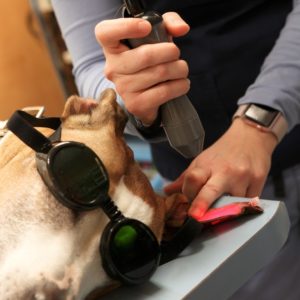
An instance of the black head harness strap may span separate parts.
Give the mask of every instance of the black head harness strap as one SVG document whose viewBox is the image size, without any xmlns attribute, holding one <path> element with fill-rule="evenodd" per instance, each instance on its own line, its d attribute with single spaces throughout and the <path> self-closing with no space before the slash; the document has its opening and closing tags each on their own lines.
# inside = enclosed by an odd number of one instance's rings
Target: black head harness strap
<svg viewBox="0 0 300 300">
<path fill-rule="evenodd" d="M 60 118 L 55 117 L 49 118 L 37 118 L 21 110 L 17 110 L 10 118 L 7 123 L 7 128 L 11 131 L 17 136 L 27 145 L 31 148 L 38 152 L 46 153 L 51 145 L 51 141 L 37 130 L 33 127 L 43 127 L 50 128 L 56 131 L 60 127 L 61 123 Z"/>
</svg>

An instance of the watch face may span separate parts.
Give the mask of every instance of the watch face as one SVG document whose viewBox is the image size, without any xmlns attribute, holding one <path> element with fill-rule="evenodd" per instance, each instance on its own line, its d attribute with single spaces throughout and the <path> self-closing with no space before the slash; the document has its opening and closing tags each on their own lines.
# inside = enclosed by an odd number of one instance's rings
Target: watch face
<svg viewBox="0 0 300 300">
<path fill-rule="evenodd" d="M 253 105 L 250 105 L 245 113 L 245 117 L 256 122 L 257 123 L 265 127 L 269 127 L 272 123 L 278 114 L 278 111 L 268 107 L 269 108 L 260 107 L 262 106 L 255 105 L 251 104 Z"/>
</svg>

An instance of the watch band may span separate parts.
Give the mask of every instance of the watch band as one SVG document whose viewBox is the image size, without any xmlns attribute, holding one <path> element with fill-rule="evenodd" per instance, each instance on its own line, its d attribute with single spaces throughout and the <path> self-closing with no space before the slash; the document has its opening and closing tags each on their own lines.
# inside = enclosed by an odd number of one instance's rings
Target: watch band
<svg viewBox="0 0 300 300">
<path fill-rule="evenodd" d="M 244 104 L 239 106 L 237 110 L 233 116 L 233 119 L 239 117 L 243 119 L 250 125 L 257 128 L 259 130 L 265 132 L 269 132 L 273 134 L 277 139 L 279 143 L 287 132 L 288 126 L 287 122 L 283 116 L 282 113 L 274 109 L 261 105 L 251 103 L 249 104 Z"/>
</svg>

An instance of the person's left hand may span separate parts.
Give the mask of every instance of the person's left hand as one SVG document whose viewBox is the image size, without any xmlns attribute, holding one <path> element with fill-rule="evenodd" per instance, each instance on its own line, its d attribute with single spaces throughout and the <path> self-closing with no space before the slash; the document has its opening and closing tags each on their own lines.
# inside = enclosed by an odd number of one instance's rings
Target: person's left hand
<svg viewBox="0 0 300 300">
<path fill-rule="evenodd" d="M 224 135 L 210 147 L 197 156 L 186 170 L 172 183 L 165 187 L 165 192 L 168 194 L 176 192 L 182 192 L 192 201 L 193 201 L 189 211 L 189 215 L 197 219 L 204 215 L 208 208 L 216 199 L 225 194 L 242 197 L 252 197 L 259 196 L 262 190 L 270 168 L 272 153 L 277 143 L 277 139 L 270 133 L 262 132 L 246 123 L 240 119 L 236 119 Z"/>
</svg>

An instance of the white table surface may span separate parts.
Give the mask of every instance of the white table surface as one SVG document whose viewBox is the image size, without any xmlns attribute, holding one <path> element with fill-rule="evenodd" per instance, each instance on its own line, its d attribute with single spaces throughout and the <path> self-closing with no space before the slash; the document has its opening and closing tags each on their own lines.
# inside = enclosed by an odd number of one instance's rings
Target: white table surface
<svg viewBox="0 0 300 300">
<path fill-rule="evenodd" d="M 290 224 L 285 205 L 281 202 L 268 200 L 261 200 L 261 204 L 264 209 L 264 213 L 257 215 L 248 216 L 221 224 L 204 230 L 182 254 L 179 258 L 159 267 L 150 281 L 143 285 L 132 287 L 122 287 L 112 292 L 103 298 L 107 300 L 127 300 L 144 299 L 167 300 L 188 299 L 221 300 L 226 299 L 257 271 L 266 264 L 269 260 L 283 245 L 287 238 Z M 237 201 L 247 201 L 243 198 L 223 197 L 214 206 L 220 206 Z"/>
</svg>

